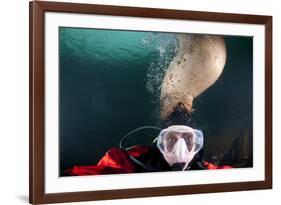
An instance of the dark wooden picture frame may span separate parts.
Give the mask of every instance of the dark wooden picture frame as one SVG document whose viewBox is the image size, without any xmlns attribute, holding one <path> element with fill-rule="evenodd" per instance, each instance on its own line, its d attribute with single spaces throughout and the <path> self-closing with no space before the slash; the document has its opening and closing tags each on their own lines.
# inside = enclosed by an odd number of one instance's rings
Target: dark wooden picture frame
<svg viewBox="0 0 281 205">
<path fill-rule="evenodd" d="M 30 163 L 29 170 L 29 201 L 33 204 L 81 201 L 144 197 L 175 195 L 218 192 L 265 189 L 272 189 L 272 17 L 268 16 L 205 12 L 176 10 L 112 6 L 84 4 L 50 2 L 32 1 L 29 6 L 30 12 L 30 32 L 29 36 L 30 48 L 30 112 L 30 122 L 29 157 Z M 44 16 L 45 12 L 58 12 L 107 15 L 133 17 L 192 20 L 215 22 L 238 23 L 257 24 L 265 26 L 265 72 L 265 143 L 264 147 L 265 151 L 265 181 L 260 181 L 226 183 L 195 185 L 173 186 L 111 190 L 63 193 L 58 193 L 46 194 L 44 187 L 44 120 L 44 100 L 45 98 L 44 85 Z"/>
</svg>

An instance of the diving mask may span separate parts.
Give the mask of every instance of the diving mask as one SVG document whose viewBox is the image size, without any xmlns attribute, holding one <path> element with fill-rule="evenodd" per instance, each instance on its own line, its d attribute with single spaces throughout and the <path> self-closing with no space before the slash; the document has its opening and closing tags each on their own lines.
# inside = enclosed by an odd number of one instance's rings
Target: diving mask
<svg viewBox="0 0 281 205">
<path fill-rule="evenodd" d="M 202 131 L 194 129 L 190 127 L 181 125 L 174 125 L 162 130 L 159 135 L 157 141 L 157 146 L 160 151 L 163 155 L 165 159 L 170 166 L 173 166 L 177 164 L 184 164 L 182 170 L 186 170 L 188 166 L 196 154 L 202 149 L 203 145 L 203 135 Z"/>
</svg>

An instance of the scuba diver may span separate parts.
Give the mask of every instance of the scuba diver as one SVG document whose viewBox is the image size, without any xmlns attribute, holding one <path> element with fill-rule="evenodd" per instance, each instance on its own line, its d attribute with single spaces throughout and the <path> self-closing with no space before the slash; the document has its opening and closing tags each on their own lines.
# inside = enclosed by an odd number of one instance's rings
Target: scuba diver
<svg viewBox="0 0 281 205">
<path fill-rule="evenodd" d="M 113 148 L 108 151 L 96 165 L 82 166 L 75 166 L 72 168 L 65 171 L 65 175 L 76 176 L 90 175 L 111 174 L 135 173 L 170 171 L 179 171 L 211 169 L 223 169 L 232 168 L 229 166 L 217 166 L 202 159 L 204 138 L 202 131 L 193 128 L 190 126 L 194 126 L 194 122 L 182 104 L 178 104 L 175 109 L 175 110 L 165 122 L 163 122 L 163 126 L 167 128 L 161 130 L 157 138 L 156 138 L 150 146 L 138 145 L 134 146 L 127 149 L 123 147 L 123 143 L 130 137 L 130 135 L 143 129 L 161 129 L 153 126 L 146 126 L 133 130 L 121 139 L 119 148 Z"/>
<path fill-rule="evenodd" d="M 179 46 L 179 50 L 177 54 L 166 71 L 161 86 L 161 93 L 160 97 L 161 109 L 161 128 L 150 126 L 146 126 L 138 128 L 130 132 L 120 140 L 119 148 L 112 148 L 104 155 L 96 165 L 82 166 L 75 166 L 65 171 L 66 175 L 74 176 L 89 175 L 112 174 L 153 172 L 170 171 L 182 171 L 212 169 L 221 169 L 232 168 L 229 166 L 218 166 L 203 160 L 203 156 L 204 136 L 202 131 L 198 129 L 192 117 L 192 107 L 193 99 L 195 98 L 216 82 L 223 70 L 226 60 L 226 51 L 224 39 L 218 36 L 193 34 L 178 34 Z M 138 145 L 128 148 L 124 148 L 124 143 L 135 133 L 144 129 L 155 129 L 159 131 L 158 135 L 152 143 L 148 146 Z"/>
</svg>

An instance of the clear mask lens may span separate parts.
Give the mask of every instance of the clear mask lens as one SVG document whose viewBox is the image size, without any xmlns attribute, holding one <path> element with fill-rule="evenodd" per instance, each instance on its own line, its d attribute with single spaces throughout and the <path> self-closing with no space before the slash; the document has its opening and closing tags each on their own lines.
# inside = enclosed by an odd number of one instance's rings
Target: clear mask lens
<svg viewBox="0 0 281 205">
<path fill-rule="evenodd" d="M 194 133 L 190 132 L 186 133 L 187 132 L 179 132 L 172 131 L 168 132 L 164 138 L 163 138 L 165 146 L 167 152 L 172 152 L 179 140 L 182 139 L 186 146 L 189 152 L 190 151 L 191 151 L 194 146 L 194 141 L 195 143 L 194 137 Z"/>
</svg>

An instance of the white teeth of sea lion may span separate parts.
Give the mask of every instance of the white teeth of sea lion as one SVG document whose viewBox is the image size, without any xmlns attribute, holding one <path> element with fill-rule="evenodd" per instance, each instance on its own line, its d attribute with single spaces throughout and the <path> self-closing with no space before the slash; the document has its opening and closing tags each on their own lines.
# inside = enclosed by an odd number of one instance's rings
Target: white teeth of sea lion
<svg viewBox="0 0 281 205">
<path fill-rule="evenodd" d="M 226 48 L 224 40 L 222 37 L 213 35 L 189 34 L 179 34 L 177 37 L 179 41 L 179 49 L 178 53 L 171 63 L 166 72 L 162 82 L 160 99 L 161 105 L 161 118 L 165 119 L 174 109 L 178 103 L 182 103 L 190 113 L 192 110 L 193 99 L 199 95 L 216 82 L 223 70 L 226 60 Z"/>
</svg>

